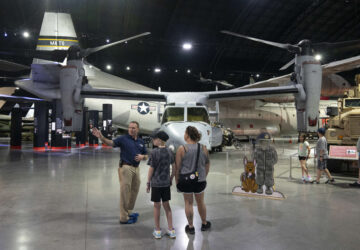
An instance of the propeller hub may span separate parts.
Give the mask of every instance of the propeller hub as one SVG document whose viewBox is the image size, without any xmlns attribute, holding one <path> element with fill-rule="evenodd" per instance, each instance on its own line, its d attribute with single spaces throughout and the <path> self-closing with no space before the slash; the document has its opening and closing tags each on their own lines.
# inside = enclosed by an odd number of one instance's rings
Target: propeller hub
<svg viewBox="0 0 360 250">
<path fill-rule="evenodd" d="M 301 48 L 300 54 L 303 55 L 313 55 L 313 51 L 311 41 L 307 39 L 303 39 L 305 40 L 302 40 L 296 45 Z"/>
<path fill-rule="evenodd" d="M 82 59 L 81 52 L 81 48 L 77 45 L 73 45 L 69 47 L 68 52 L 68 60 L 78 60 Z"/>
</svg>

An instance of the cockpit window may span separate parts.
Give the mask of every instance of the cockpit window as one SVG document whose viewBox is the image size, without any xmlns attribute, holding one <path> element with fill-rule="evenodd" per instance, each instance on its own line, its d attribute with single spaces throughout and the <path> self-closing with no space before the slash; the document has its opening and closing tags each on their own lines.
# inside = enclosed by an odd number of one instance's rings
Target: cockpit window
<svg viewBox="0 0 360 250">
<path fill-rule="evenodd" d="M 192 107 L 187 109 L 188 113 L 187 114 L 188 121 L 191 122 L 201 121 L 203 122 L 210 123 L 209 118 L 209 116 L 205 108 L 196 108 Z"/>
<path fill-rule="evenodd" d="M 184 108 L 182 107 L 167 107 L 163 115 L 162 124 L 167 122 L 174 121 L 184 121 Z"/>
<path fill-rule="evenodd" d="M 345 99 L 345 107 L 360 107 L 360 99 Z"/>
</svg>

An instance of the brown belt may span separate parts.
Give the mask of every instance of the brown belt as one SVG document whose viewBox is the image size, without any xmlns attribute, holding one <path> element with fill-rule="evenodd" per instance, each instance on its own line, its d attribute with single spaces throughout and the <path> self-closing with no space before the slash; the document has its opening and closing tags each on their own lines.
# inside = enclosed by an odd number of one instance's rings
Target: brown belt
<svg viewBox="0 0 360 250">
<path fill-rule="evenodd" d="M 123 165 L 127 165 L 128 166 L 135 167 L 135 168 L 139 166 L 136 166 L 125 163 L 121 164 Z"/>
</svg>

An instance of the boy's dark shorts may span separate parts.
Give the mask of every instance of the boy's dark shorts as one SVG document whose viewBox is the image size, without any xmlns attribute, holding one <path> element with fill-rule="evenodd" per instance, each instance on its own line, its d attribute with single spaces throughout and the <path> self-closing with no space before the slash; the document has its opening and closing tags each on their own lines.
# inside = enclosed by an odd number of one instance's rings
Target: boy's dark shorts
<svg viewBox="0 0 360 250">
<path fill-rule="evenodd" d="M 323 159 L 322 161 L 318 160 L 317 168 L 320 170 L 324 170 L 327 169 L 327 159 Z"/>
<path fill-rule="evenodd" d="M 207 183 L 206 181 L 202 182 L 198 182 L 194 184 L 190 184 L 184 185 L 184 184 L 179 182 L 177 185 L 177 190 L 183 193 L 194 193 L 196 194 L 201 193 L 205 190 Z"/>
<path fill-rule="evenodd" d="M 152 187 L 151 190 L 151 201 L 154 202 L 161 202 L 159 201 L 165 202 L 171 200 L 171 196 L 170 187 Z"/>
<path fill-rule="evenodd" d="M 298 156 L 299 160 L 306 160 L 308 158 L 305 156 L 299 156 L 299 158 Z"/>
</svg>

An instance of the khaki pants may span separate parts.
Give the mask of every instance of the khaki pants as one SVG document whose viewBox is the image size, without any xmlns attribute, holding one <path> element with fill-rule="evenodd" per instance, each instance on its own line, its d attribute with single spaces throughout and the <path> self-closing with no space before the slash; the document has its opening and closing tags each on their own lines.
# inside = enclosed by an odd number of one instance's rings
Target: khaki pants
<svg viewBox="0 0 360 250">
<path fill-rule="evenodd" d="M 139 167 L 135 167 L 128 165 L 124 165 L 118 168 L 118 172 L 120 185 L 120 221 L 125 222 L 129 219 L 129 215 L 132 211 L 134 207 L 137 196 L 139 191 L 140 183 L 140 176 Z"/>
</svg>

